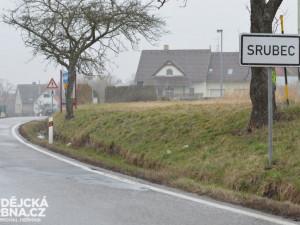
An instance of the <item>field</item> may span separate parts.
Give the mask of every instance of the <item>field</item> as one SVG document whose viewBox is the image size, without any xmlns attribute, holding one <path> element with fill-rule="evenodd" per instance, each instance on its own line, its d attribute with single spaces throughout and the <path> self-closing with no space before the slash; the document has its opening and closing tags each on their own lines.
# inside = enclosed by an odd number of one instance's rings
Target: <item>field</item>
<svg viewBox="0 0 300 225">
<path fill-rule="evenodd" d="M 55 146 L 49 146 L 46 140 L 36 138 L 37 132 L 46 132 L 47 122 L 34 122 L 21 127 L 21 132 L 32 141 L 74 158 L 96 165 L 166 185 L 233 203 L 239 204 L 285 216 L 300 218 L 300 126 L 300 104 L 292 98 L 290 107 L 284 107 L 279 109 L 282 115 L 282 120 L 274 122 L 274 165 L 268 165 L 268 154 L 267 127 L 248 133 L 247 126 L 251 110 L 250 100 L 246 98 L 237 98 L 232 96 L 219 100 L 184 102 L 155 102 L 87 105 L 81 106 L 75 112 L 75 118 L 69 121 L 64 121 L 64 114 L 54 114 Z"/>
</svg>

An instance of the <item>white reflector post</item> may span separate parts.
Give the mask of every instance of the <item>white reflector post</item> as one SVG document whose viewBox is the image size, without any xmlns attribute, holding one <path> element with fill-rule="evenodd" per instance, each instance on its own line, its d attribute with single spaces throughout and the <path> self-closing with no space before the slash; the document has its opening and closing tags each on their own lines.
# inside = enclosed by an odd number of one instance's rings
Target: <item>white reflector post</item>
<svg viewBox="0 0 300 225">
<path fill-rule="evenodd" d="M 49 117 L 49 144 L 53 144 L 53 117 Z"/>
</svg>

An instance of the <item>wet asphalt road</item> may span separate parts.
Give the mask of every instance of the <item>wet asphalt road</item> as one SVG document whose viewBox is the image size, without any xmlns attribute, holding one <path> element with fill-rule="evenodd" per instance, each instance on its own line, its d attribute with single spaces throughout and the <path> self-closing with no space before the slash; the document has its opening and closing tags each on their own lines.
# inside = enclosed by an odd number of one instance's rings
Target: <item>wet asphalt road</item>
<svg viewBox="0 0 300 225">
<path fill-rule="evenodd" d="M 16 124 L 31 120 L 33 118 L 11 118 L 7 119 L 0 119 L 0 199 L 8 199 L 13 196 L 17 198 L 42 198 L 46 196 L 48 207 L 45 212 L 46 217 L 41 218 L 41 223 L 13 223 L 1 222 L 0 216 L 0 224 L 14 224 L 85 225 L 161 225 L 186 225 L 193 224 L 198 225 L 202 224 L 225 225 L 249 225 L 257 224 L 261 225 L 274 224 L 293 224 L 293 221 L 270 215 L 222 203 L 175 190 L 178 193 L 223 205 L 265 216 L 277 220 L 272 222 L 259 218 L 221 209 L 151 190 L 145 186 L 132 184 L 90 172 L 58 160 L 34 150 L 18 141 L 12 134 L 12 127 Z M 170 191 L 174 190 L 111 172 L 103 170 L 99 168 L 99 170 L 124 178 L 161 188 Z"/>
</svg>

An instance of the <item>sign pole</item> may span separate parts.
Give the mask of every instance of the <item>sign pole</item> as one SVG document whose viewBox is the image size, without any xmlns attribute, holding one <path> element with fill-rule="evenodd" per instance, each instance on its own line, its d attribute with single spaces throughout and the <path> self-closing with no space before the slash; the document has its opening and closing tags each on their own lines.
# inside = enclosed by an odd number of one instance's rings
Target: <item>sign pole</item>
<svg viewBox="0 0 300 225">
<path fill-rule="evenodd" d="M 272 68 L 270 67 L 268 67 L 268 105 L 268 133 L 269 151 L 269 164 L 272 164 L 273 158 L 273 97 L 272 99 L 273 92 L 272 73 Z"/>
<path fill-rule="evenodd" d="M 62 81 L 62 70 L 60 70 L 60 110 L 62 114 L 62 90 L 63 86 Z"/>
<path fill-rule="evenodd" d="M 52 89 L 58 89 L 58 87 L 53 78 L 52 77 L 47 87 L 47 89 L 50 89 L 51 91 L 52 103 L 52 107 L 51 108 L 53 113 L 53 104 L 54 90 Z"/>
<path fill-rule="evenodd" d="M 74 83 L 75 87 L 75 109 L 77 109 L 77 74 L 75 71 L 75 85 Z"/>
<path fill-rule="evenodd" d="M 289 101 L 288 86 L 287 72 L 287 68 L 285 66 L 284 68 L 285 82 L 286 98 L 287 102 L 287 106 L 289 106 Z M 283 18 L 283 15 L 280 15 L 281 25 L 281 33 L 284 34 Z"/>
</svg>

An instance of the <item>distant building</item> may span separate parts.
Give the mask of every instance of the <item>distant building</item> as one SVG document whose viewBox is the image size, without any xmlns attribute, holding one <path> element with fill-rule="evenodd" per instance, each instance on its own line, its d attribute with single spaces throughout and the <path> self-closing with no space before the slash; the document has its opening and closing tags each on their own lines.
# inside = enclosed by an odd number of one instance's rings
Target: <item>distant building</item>
<svg viewBox="0 0 300 225">
<path fill-rule="evenodd" d="M 46 90 L 47 86 L 46 84 L 37 84 L 34 82 L 31 84 L 21 84 L 17 85 L 16 93 L 15 98 L 15 115 L 18 116 L 35 116 L 39 114 L 40 110 L 44 111 L 46 109 L 50 109 L 52 106 L 52 99 L 51 95 L 50 90 Z M 59 109 L 59 91 L 55 89 L 55 94 L 53 102 L 54 100 L 55 109 Z"/>
<path fill-rule="evenodd" d="M 169 50 L 169 46 L 165 46 L 163 50 L 144 50 L 141 55 L 135 79 L 135 85 L 150 85 L 155 86 L 158 96 L 167 96 L 173 99 L 197 99 L 211 97 L 220 97 L 220 52 L 212 52 L 208 49 L 200 50 Z M 251 77 L 251 72 L 250 67 L 241 67 L 239 64 L 239 52 L 223 52 L 223 94 L 229 93 L 244 94 L 249 92 L 249 88 Z"/>
<path fill-rule="evenodd" d="M 34 108 L 33 106 L 34 114 L 38 116 L 41 111 L 44 116 L 46 110 L 48 109 L 52 109 L 52 102 L 53 104 L 53 111 L 58 111 L 60 108 L 60 99 L 58 95 L 59 89 L 53 90 L 45 89 L 34 101 Z M 54 95 L 53 98 L 53 103 L 52 100 L 52 90 Z"/>
</svg>

